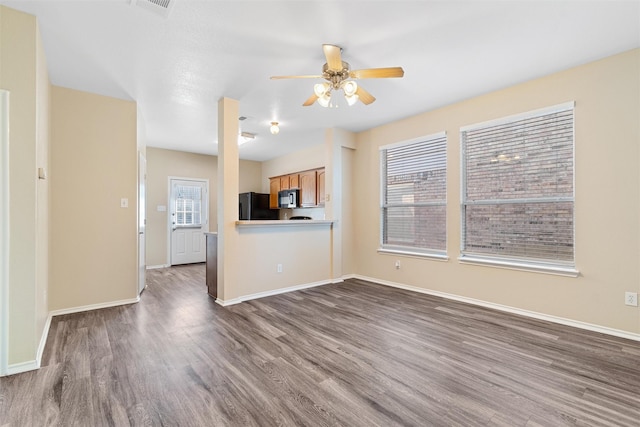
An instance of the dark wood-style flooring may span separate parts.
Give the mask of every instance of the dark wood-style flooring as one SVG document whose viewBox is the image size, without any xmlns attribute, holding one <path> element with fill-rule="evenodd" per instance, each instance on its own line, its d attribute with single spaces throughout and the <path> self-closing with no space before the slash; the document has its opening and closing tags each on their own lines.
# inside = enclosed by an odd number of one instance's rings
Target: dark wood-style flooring
<svg viewBox="0 0 640 427">
<path fill-rule="evenodd" d="M 223 308 L 206 295 L 203 264 L 148 271 L 148 287 L 138 304 L 54 317 L 40 370 L 0 379 L 0 426 L 117 426 L 140 425 L 167 426 L 393 426 L 486 426 L 640 426 L 640 343 L 522 317 L 357 280 L 270 297 Z"/>
</svg>

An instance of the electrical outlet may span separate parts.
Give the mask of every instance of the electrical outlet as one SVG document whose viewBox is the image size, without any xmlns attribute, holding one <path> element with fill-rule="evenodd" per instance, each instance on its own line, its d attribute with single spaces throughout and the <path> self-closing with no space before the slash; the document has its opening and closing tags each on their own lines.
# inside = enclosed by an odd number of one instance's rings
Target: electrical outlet
<svg viewBox="0 0 640 427">
<path fill-rule="evenodd" d="M 634 292 L 625 292 L 625 304 L 630 306 L 634 306 L 637 307 L 638 305 L 638 294 Z"/>
<path fill-rule="evenodd" d="M 283 268 L 282 264 L 277 264 L 277 273 L 281 273 L 283 272 Z"/>
<path fill-rule="evenodd" d="M 401 265 L 399 260 L 398 260 L 396 261 L 395 262 L 395 267 L 398 271 L 400 269 Z"/>
</svg>

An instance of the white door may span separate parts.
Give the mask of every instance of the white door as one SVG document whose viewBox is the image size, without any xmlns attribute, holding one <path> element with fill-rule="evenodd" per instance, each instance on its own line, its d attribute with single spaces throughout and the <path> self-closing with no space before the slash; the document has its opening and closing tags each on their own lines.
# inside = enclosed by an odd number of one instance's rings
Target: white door
<svg viewBox="0 0 640 427">
<path fill-rule="evenodd" d="M 208 184 L 206 180 L 170 179 L 170 203 L 171 265 L 206 262 L 206 245 L 204 232 L 208 231 Z"/>
<path fill-rule="evenodd" d="M 139 234 L 138 239 L 139 260 L 138 291 L 139 295 L 144 289 L 146 285 L 146 203 L 146 157 L 141 153 L 139 153 L 139 174 L 138 209 L 138 230 Z"/>
</svg>

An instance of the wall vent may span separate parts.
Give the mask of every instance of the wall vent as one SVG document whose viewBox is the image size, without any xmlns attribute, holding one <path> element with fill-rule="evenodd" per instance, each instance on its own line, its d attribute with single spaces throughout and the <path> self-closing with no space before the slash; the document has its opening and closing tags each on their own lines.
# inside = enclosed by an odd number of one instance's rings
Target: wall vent
<svg viewBox="0 0 640 427">
<path fill-rule="evenodd" d="M 176 1 L 177 0 L 131 0 L 131 6 L 137 6 L 146 10 L 157 14 L 166 18 L 168 17 Z"/>
</svg>

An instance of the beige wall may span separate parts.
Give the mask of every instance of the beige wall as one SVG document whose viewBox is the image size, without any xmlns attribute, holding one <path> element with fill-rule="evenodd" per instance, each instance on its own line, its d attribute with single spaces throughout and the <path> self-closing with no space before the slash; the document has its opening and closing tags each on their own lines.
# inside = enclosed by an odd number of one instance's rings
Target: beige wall
<svg viewBox="0 0 640 427">
<path fill-rule="evenodd" d="M 168 190 L 169 186 L 168 181 L 170 176 L 175 177 L 209 179 L 209 231 L 217 231 L 217 175 L 218 171 L 217 156 L 213 156 L 147 147 L 147 231 L 146 262 L 147 266 L 163 266 L 169 264 L 167 236 L 168 218 L 168 210 L 163 212 L 158 211 L 158 206 L 164 206 L 168 208 L 169 198 Z M 262 171 L 260 162 L 240 160 L 239 192 L 262 191 L 261 178 Z"/>
<path fill-rule="evenodd" d="M 348 275 L 353 274 L 357 271 L 355 254 L 357 249 L 356 238 L 354 233 L 356 220 L 354 213 L 354 191 L 355 187 L 354 180 L 354 164 L 355 150 L 343 147 L 342 149 L 342 181 L 343 185 L 342 204 L 342 217 L 340 227 L 342 234 L 342 248 L 341 252 L 342 258 L 342 275 Z"/>
<path fill-rule="evenodd" d="M 262 162 L 262 192 L 269 193 L 269 178 L 301 171 L 324 167 L 326 160 L 325 145 L 321 143 L 286 155 Z"/>
<path fill-rule="evenodd" d="M 50 181 L 47 175 L 50 170 L 49 154 L 50 134 L 50 91 L 51 87 L 48 76 L 47 65 L 38 27 L 36 27 L 38 43 L 36 45 L 36 89 L 37 93 L 36 120 L 36 167 L 44 170 L 45 179 L 37 179 L 36 218 L 36 324 L 37 338 L 41 340 L 48 317 L 49 255 L 49 195 Z"/>
<path fill-rule="evenodd" d="M 52 88 L 51 192 L 51 244 L 49 309 L 56 310 L 135 299 L 137 295 L 137 198 L 137 180 L 136 103 L 58 87 Z M 120 208 L 121 198 L 128 198 L 128 208 Z"/>
<path fill-rule="evenodd" d="M 266 193 L 270 193 L 269 178 L 282 175 L 318 168 L 325 167 L 326 163 L 326 149 L 324 144 L 320 144 L 296 151 L 287 155 L 268 160 L 262 163 L 262 192 Z M 298 209 L 281 209 L 279 212 L 282 220 L 286 211 L 287 218 L 295 215 L 306 216 L 320 220 L 325 218 L 325 208 L 300 208 Z"/>
<path fill-rule="evenodd" d="M 290 287 L 330 281 L 331 230 L 329 224 L 308 226 L 296 225 L 292 226 L 242 227 L 237 229 L 238 243 L 242 256 L 231 260 L 233 267 L 237 274 L 237 281 L 226 288 L 225 301 L 249 295 Z M 277 272 L 277 264 L 282 264 L 282 273 Z"/>
<path fill-rule="evenodd" d="M 640 250 L 640 153 L 639 149 L 640 87 L 640 49 L 628 52 L 383 126 L 359 134 L 355 160 L 355 231 L 357 238 L 357 272 L 364 276 L 475 299 L 634 333 L 640 333 L 640 309 L 623 304 L 625 291 L 640 292 L 639 258 Z M 457 260 L 460 244 L 460 156 L 459 127 L 561 103 L 575 100 L 576 182 L 575 216 L 576 264 L 581 274 L 576 278 L 461 264 Z M 448 136 L 447 187 L 447 235 L 449 260 L 445 262 L 376 253 L 379 243 L 379 207 L 380 189 L 378 148 L 383 145 L 434 133 L 445 130 Z M 395 259 L 402 259 L 402 269 L 394 270 Z"/>
<path fill-rule="evenodd" d="M 10 104 L 9 123 L 10 131 L 9 154 L 9 264 L 8 365 L 22 365 L 33 370 L 47 315 L 47 282 L 48 188 L 46 182 L 38 181 L 36 171 L 39 166 L 46 167 L 49 138 L 48 122 L 49 106 L 49 83 L 43 51 L 35 17 L 4 7 L 0 5 L 0 87 L 10 91 Z"/>
</svg>

